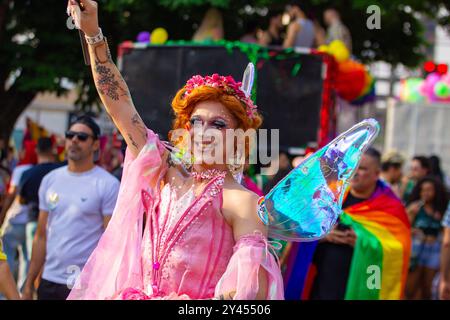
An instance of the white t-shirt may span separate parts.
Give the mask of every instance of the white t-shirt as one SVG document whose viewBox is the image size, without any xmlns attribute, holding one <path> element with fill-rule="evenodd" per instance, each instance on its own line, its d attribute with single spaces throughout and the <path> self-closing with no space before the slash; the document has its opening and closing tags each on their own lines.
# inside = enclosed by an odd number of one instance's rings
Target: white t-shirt
<svg viewBox="0 0 450 320">
<path fill-rule="evenodd" d="M 103 217 L 112 214 L 116 203 L 120 182 L 105 170 L 96 166 L 92 170 L 82 173 L 74 173 L 69 171 L 67 165 L 54 170 L 45 176 L 40 186 L 39 193 L 39 202 L 40 210 L 48 212 L 46 257 L 42 279 L 61 284 L 68 284 L 81 270 L 97 244 L 104 230 L 103 225 Z"/>
<path fill-rule="evenodd" d="M 6 215 L 5 221 L 12 224 L 26 224 L 28 221 L 28 206 L 20 204 L 19 198 L 16 196 L 13 202 Z M 16 189 L 18 186 L 21 178 L 24 172 L 33 167 L 30 163 L 26 165 L 19 165 L 14 169 L 12 173 L 10 186 L 10 190 L 15 187 Z"/>
</svg>

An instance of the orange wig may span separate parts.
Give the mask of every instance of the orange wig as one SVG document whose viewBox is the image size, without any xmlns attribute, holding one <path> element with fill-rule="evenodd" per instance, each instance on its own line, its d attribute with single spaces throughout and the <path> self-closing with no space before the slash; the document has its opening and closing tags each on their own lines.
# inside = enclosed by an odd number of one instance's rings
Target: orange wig
<svg viewBox="0 0 450 320">
<path fill-rule="evenodd" d="M 172 108 L 175 114 L 175 119 L 173 125 L 173 129 L 178 129 L 183 128 L 189 121 L 196 104 L 207 101 L 214 101 L 219 102 L 224 105 L 235 118 L 238 124 L 237 128 L 245 130 L 253 128 L 254 129 L 258 129 L 262 123 L 262 117 L 257 112 L 252 119 L 247 114 L 245 104 L 239 100 L 234 96 L 227 93 L 221 89 L 208 86 L 203 86 L 196 88 L 186 97 L 184 97 L 186 89 L 184 88 L 178 91 L 172 102 Z"/>
<path fill-rule="evenodd" d="M 233 115 L 237 122 L 237 129 L 241 129 L 245 131 L 249 129 L 258 129 L 262 123 L 262 117 L 258 112 L 254 112 L 253 117 L 249 117 L 247 114 L 246 105 L 233 95 L 226 92 L 222 89 L 208 86 L 201 86 L 192 90 L 192 92 L 187 96 L 185 96 L 186 88 L 184 87 L 178 91 L 172 102 L 172 108 L 175 114 L 175 118 L 173 122 L 173 130 L 184 128 L 189 123 L 191 115 L 196 105 L 202 102 L 209 101 L 213 101 L 218 102 L 225 106 L 229 112 Z M 246 147 L 246 156 L 248 156 L 248 151 Z"/>
</svg>

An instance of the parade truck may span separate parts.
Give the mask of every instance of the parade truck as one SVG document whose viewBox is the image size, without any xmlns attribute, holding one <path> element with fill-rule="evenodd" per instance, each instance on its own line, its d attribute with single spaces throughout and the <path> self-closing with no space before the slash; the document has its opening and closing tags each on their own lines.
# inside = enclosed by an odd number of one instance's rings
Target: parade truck
<svg viewBox="0 0 450 320">
<path fill-rule="evenodd" d="M 170 104 L 177 91 L 194 75 L 210 75 L 215 73 L 233 76 L 237 81 L 241 81 L 244 70 L 250 61 L 256 68 L 253 98 L 264 119 L 263 129 L 279 129 L 280 150 L 285 150 L 294 155 L 303 155 L 308 148 L 313 150 L 328 143 L 336 135 L 336 118 L 332 85 L 333 77 L 333 59 L 328 55 L 304 49 L 290 50 L 270 49 L 251 44 L 224 42 L 206 45 L 202 44 L 173 42 L 162 45 L 126 42 L 119 45 L 118 60 L 119 68 L 130 89 L 137 109 L 146 124 L 165 139 L 171 127 L 173 116 Z"/>
</svg>

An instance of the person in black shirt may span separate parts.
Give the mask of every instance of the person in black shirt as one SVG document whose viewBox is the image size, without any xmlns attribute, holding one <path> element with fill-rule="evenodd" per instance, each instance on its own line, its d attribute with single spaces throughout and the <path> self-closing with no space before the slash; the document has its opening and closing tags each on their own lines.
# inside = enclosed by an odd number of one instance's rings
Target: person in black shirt
<svg viewBox="0 0 450 320">
<path fill-rule="evenodd" d="M 283 43 L 283 39 L 281 33 L 283 28 L 282 17 L 282 11 L 271 11 L 268 16 L 269 25 L 267 30 L 262 32 L 262 36 L 260 40 L 260 44 L 266 46 L 275 46 L 282 47 Z"/>
<path fill-rule="evenodd" d="M 30 260 L 31 258 L 31 252 L 32 244 L 37 224 L 39 209 L 38 191 L 42 180 L 49 172 L 61 166 L 63 164 L 56 163 L 53 149 L 52 140 L 49 138 L 39 138 L 36 149 L 38 158 L 38 164 L 24 172 L 20 180 L 19 187 L 20 202 L 29 206 L 29 219 L 26 228 L 27 253 Z"/>
</svg>

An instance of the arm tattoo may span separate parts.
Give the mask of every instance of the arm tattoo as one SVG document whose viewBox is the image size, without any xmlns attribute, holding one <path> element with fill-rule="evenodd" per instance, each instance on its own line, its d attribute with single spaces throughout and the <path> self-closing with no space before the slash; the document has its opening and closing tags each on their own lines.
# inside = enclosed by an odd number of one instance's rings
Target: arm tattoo
<svg viewBox="0 0 450 320">
<path fill-rule="evenodd" d="M 95 58 L 95 71 L 98 77 L 97 82 L 97 86 L 98 90 L 101 95 L 106 96 L 115 101 L 117 101 L 123 96 L 129 97 L 129 93 L 123 80 L 119 75 L 117 80 L 116 76 L 117 76 L 111 66 L 113 64 L 108 45 L 107 46 L 106 39 L 104 42 L 94 48 Z M 106 47 L 106 59 L 100 59 L 99 55 L 99 48 Z"/>
<path fill-rule="evenodd" d="M 147 130 L 143 122 L 138 113 L 136 113 L 132 118 L 131 120 L 133 125 L 136 126 L 136 127 L 142 135 L 142 138 L 146 141 L 148 137 L 147 134 Z"/>
<path fill-rule="evenodd" d="M 120 87 L 119 83 L 115 78 L 114 74 L 112 73 L 110 68 L 100 65 L 96 65 L 96 71 L 98 75 L 97 86 L 100 94 L 105 95 L 115 101 L 118 101 L 120 97 L 126 95 L 126 92 Z"/>
<path fill-rule="evenodd" d="M 130 133 L 128 133 L 128 137 L 133 147 L 138 150 L 139 149 L 137 144 L 136 142 Z"/>
</svg>

